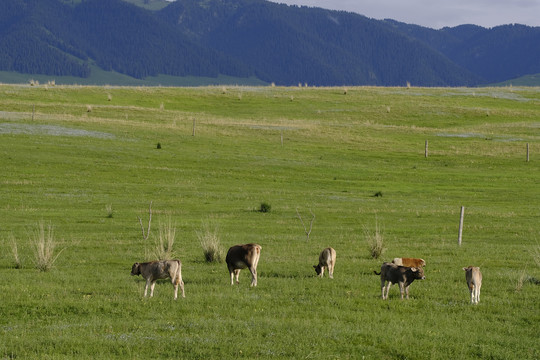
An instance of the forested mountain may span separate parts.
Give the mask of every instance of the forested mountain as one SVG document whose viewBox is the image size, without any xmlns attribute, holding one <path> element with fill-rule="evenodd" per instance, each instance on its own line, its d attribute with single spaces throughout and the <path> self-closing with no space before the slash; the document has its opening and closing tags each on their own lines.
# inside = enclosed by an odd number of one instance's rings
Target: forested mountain
<svg viewBox="0 0 540 360">
<path fill-rule="evenodd" d="M 516 24 L 499 26 L 489 29 L 473 25 L 462 25 L 457 27 L 435 30 L 414 25 L 410 25 L 390 20 L 384 21 L 393 26 L 399 31 L 407 34 L 423 42 L 429 46 L 439 51 L 455 63 L 478 75 L 490 83 L 503 81 L 527 75 L 540 73 L 540 27 L 532 27 Z"/>
<path fill-rule="evenodd" d="M 404 85 L 408 81 L 415 84 L 432 85 L 474 85 L 481 79 L 458 66 L 425 44 L 395 31 L 385 24 L 356 14 L 338 11 L 282 5 L 260 0 L 237 0 L 233 1 L 209 0 L 202 2 L 190 0 L 177 0 L 159 13 L 165 19 L 206 46 L 234 57 L 255 68 L 257 76 L 266 81 L 284 84 L 304 83 L 320 85 L 361 84 L 386 85 Z"/>
<path fill-rule="evenodd" d="M 0 3 L 0 70 L 34 74 L 90 76 L 92 65 L 138 78 L 162 74 L 180 76 L 208 76 L 227 75 L 237 77 L 255 76 L 264 81 L 284 85 L 303 83 L 314 85 L 405 85 L 408 81 L 414 85 L 435 86 L 475 85 L 501 81 L 528 74 L 540 73 L 540 28 L 517 25 L 502 26 L 490 29 L 470 25 L 436 30 L 389 20 L 378 21 L 353 13 L 279 4 L 261 0 L 177 0 L 158 11 L 151 11 L 120 0 L 5 0 Z"/>
<path fill-rule="evenodd" d="M 104 70 L 112 70 L 138 78 L 160 74 L 183 76 L 187 75 L 200 76 L 216 76 L 220 74 L 235 76 L 250 76 L 250 68 L 210 49 L 198 45 L 188 39 L 180 32 L 160 20 L 151 12 L 119 0 L 94 0 L 86 1 L 74 6 L 65 5 L 58 0 L 7 0 L 0 3 L 0 70 L 15 71 L 33 74 L 40 73 L 54 75 L 72 75 L 82 77 L 88 76 L 90 71 L 89 63 L 94 63 Z"/>
</svg>

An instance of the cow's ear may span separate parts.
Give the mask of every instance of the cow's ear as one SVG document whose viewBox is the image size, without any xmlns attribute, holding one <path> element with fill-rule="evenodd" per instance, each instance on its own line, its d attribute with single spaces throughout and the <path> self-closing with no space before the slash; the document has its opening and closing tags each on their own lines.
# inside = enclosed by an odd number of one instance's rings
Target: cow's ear
<svg viewBox="0 0 540 360">
<path fill-rule="evenodd" d="M 316 270 L 317 266 L 318 265 L 313 265 L 313 269 L 314 267 Z"/>
</svg>

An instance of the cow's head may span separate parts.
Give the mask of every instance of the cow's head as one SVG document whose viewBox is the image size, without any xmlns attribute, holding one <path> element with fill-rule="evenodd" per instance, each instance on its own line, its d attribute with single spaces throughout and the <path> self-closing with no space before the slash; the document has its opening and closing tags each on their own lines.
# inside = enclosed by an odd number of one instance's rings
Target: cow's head
<svg viewBox="0 0 540 360">
<path fill-rule="evenodd" d="M 322 269 L 320 265 L 319 265 L 315 265 L 313 266 L 318 276 L 319 274 L 320 276 Z"/>
<path fill-rule="evenodd" d="M 419 267 L 420 268 L 412 267 L 411 270 L 413 272 L 415 280 L 416 279 L 424 280 L 425 278 L 425 276 L 423 268 Z"/>
<path fill-rule="evenodd" d="M 132 267 L 131 274 L 132 275 L 140 275 L 141 273 L 140 269 L 140 265 L 137 261 L 137 263 L 134 263 Z"/>
</svg>

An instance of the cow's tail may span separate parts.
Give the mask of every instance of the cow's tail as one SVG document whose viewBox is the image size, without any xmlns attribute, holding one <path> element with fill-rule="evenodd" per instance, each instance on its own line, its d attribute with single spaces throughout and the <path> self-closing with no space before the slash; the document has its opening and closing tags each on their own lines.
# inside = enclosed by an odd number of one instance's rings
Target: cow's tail
<svg viewBox="0 0 540 360">
<path fill-rule="evenodd" d="M 380 275 L 382 273 L 379 272 L 378 274 L 375 270 L 374 272 L 376 275 Z"/>
</svg>

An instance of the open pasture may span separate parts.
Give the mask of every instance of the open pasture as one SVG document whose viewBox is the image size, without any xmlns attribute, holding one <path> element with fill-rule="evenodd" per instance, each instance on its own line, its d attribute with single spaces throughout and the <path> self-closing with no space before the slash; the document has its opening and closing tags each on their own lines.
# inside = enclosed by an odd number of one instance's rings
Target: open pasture
<svg viewBox="0 0 540 360">
<path fill-rule="evenodd" d="M 0 85 L 0 359 L 124 359 L 169 358 L 192 359 L 451 359 L 536 359 L 540 357 L 540 119 L 540 90 L 536 88 L 319 88 L 233 87 L 171 88 L 27 86 Z M 170 280 L 158 281 L 153 298 L 143 299 L 144 279 L 130 276 L 131 265 L 147 258 L 160 229 L 168 223 L 177 231 L 172 255 L 181 259 L 186 298 L 174 301 Z M 252 242 L 262 245 L 257 287 L 251 288 L 249 270 L 242 270 L 239 285 L 231 286 L 226 263 L 206 263 L 197 235 L 206 223 L 216 224 L 222 248 Z M 426 259 L 426 279 L 412 283 L 409 300 L 400 300 L 397 285 L 392 286 L 388 302 L 381 299 L 379 272 L 381 263 L 401 256 Z M 41 272 L 34 268 L 32 242 L 39 223 L 52 226 L 58 257 L 51 271 Z M 463 266 L 479 266 L 484 276 L 480 304 L 470 305 Z M 313 268 L 323 247 L 333 246 L 337 254 L 334 279 L 318 278 Z M 378 228 L 384 240 L 385 252 L 379 260 L 371 258 L 365 234 Z M 144 241 L 138 216 L 146 228 L 152 201 L 151 237 Z M 465 206 L 462 246 L 457 246 L 460 206 Z M 316 216 L 308 240 L 298 212 L 309 228 L 311 212 Z M 272 206 L 269 212 L 258 211 L 263 202 Z M 19 266 L 15 267 L 14 242 L 17 246 Z M 527 142 L 531 161 L 526 161 Z"/>
</svg>

